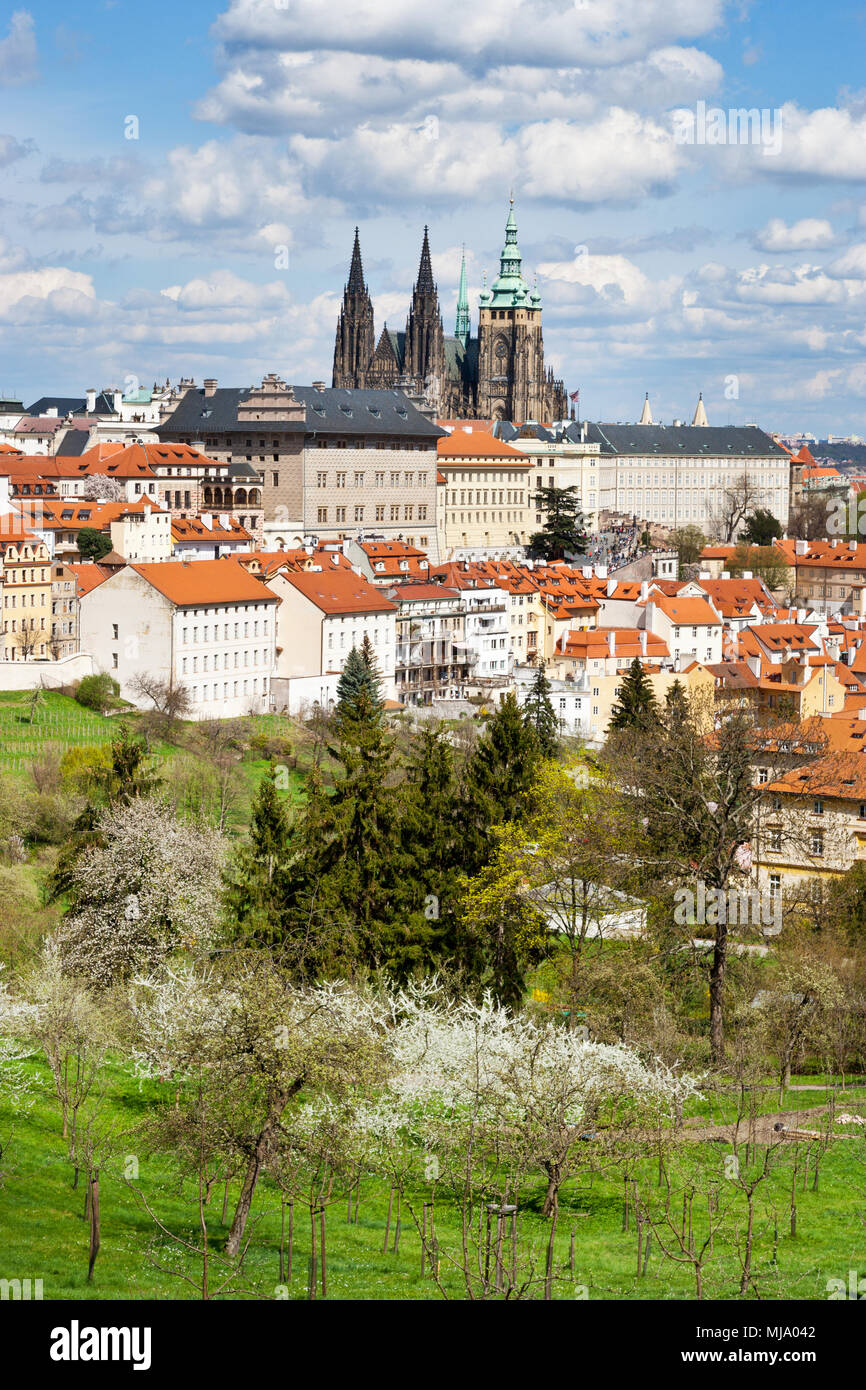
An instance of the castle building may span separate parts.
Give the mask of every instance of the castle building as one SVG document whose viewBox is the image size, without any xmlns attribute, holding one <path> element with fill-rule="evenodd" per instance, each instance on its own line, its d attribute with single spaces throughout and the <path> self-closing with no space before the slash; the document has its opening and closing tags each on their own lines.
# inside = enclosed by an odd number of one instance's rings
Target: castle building
<svg viewBox="0 0 866 1390">
<path fill-rule="evenodd" d="M 498 278 L 480 294 L 478 336 L 472 337 L 464 253 L 461 266 L 454 335 L 445 335 L 431 260 L 428 231 L 425 227 L 419 268 L 404 333 L 384 327 L 374 347 L 373 306 L 364 276 L 357 227 L 348 281 L 337 326 L 332 380 L 334 388 L 406 388 L 427 399 L 439 416 L 453 419 L 482 418 L 518 421 L 550 421 L 568 419 L 568 404 L 564 386 L 544 364 L 541 298 L 536 286 L 530 290 L 522 275 L 522 258 L 517 243 L 517 227 L 512 198 L 507 220 Z"/>
</svg>

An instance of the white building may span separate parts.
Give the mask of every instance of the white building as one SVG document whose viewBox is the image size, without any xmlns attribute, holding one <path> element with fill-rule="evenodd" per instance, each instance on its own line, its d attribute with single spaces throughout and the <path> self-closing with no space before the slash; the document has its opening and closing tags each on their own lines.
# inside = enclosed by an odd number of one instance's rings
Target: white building
<svg viewBox="0 0 866 1390">
<path fill-rule="evenodd" d="M 352 648 L 360 649 L 365 636 L 369 638 L 382 679 L 382 694 L 394 699 L 396 642 L 396 606 L 385 597 L 381 590 L 353 571 L 334 565 L 299 572 L 283 571 L 268 582 L 268 589 L 281 600 L 277 616 L 276 675 L 284 682 L 341 672 Z"/>
<path fill-rule="evenodd" d="M 80 641 L 82 650 L 90 653 L 119 683 L 123 697 L 144 708 L 150 703 L 132 687 L 138 673 L 185 686 L 190 695 L 192 718 L 228 718 L 268 709 L 275 655 L 276 597 L 233 558 L 215 560 L 128 565 L 80 598 Z"/>
</svg>

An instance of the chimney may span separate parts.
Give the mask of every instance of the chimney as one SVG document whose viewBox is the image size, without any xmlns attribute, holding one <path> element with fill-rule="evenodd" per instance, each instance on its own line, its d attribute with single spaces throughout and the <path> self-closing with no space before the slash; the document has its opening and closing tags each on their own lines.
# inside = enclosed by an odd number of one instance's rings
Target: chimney
<svg viewBox="0 0 866 1390">
<path fill-rule="evenodd" d="M 648 597 L 648 582 L 644 580 L 645 581 L 641 581 L 640 590 L 640 601 L 645 603 Z"/>
<path fill-rule="evenodd" d="M 647 654 L 647 649 L 648 637 L 646 629 L 641 629 L 639 633 L 640 639 L 641 655 L 645 657 Z"/>
<path fill-rule="evenodd" d="M 608 647 L 609 655 L 612 657 L 616 655 L 616 635 L 615 630 L 610 630 L 608 633 Z"/>
<path fill-rule="evenodd" d="M 606 592 L 606 596 L 609 597 L 613 596 L 617 586 L 616 580 L 612 578 L 607 579 Z"/>
<path fill-rule="evenodd" d="M 582 566 L 582 577 L 586 579 L 591 579 L 593 575 L 593 571 L 591 566 Z"/>
<path fill-rule="evenodd" d="M 210 513 L 201 513 L 199 518 L 203 526 L 208 530 L 213 530 L 213 515 Z"/>
<path fill-rule="evenodd" d="M 58 417 L 58 407 L 49 407 L 45 413 L 47 417 L 56 418 Z"/>
<path fill-rule="evenodd" d="M 313 389 L 318 392 L 323 392 L 325 388 L 325 381 L 314 381 L 312 384 Z"/>
<path fill-rule="evenodd" d="M 809 552 L 809 541 L 798 539 L 795 542 L 795 556 L 806 556 Z"/>
<path fill-rule="evenodd" d="M 217 379 L 211 378 L 206 378 L 203 383 L 204 393 L 204 397 L 212 397 L 215 393 L 217 389 Z"/>
<path fill-rule="evenodd" d="M 721 576 L 722 580 L 729 580 L 731 576 L 729 571 L 722 571 Z"/>
<path fill-rule="evenodd" d="M 92 415 L 95 411 L 96 395 L 96 388 L 87 388 L 86 395 L 86 412 Z"/>
<path fill-rule="evenodd" d="M 848 542 L 848 549 L 852 552 L 856 552 L 857 548 L 857 540 L 852 540 Z"/>
<path fill-rule="evenodd" d="M 122 405 L 122 392 L 114 388 L 112 388 L 107 394 L 111 396 L 114 413 L 119 414 L 121 413 Z"/>
<path fill-rule="evenodd" d="M 744 571 L 741 577 L 745 580 L 751 580 L 753 577 L 753 572 L 749 571 Z"/>
</svg>

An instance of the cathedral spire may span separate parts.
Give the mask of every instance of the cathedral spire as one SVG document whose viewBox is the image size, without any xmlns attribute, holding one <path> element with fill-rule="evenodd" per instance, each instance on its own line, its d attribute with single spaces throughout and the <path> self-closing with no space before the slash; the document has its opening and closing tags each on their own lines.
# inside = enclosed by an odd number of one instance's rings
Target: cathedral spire
<svg viewBox="0 0 866 1390">
<path fill-rule="evenodd" d="M 359 237 L 359 229 L 356 225 L 349 279 L 347 289 L 349 293 L 364 293 L 366 289 L 364 280 Z"/>
<path fill-rule="evenodd" d="M 653 425 L 653 420 L 649 397 L 649 392 L 646 393 L 642 412 L 639 423 L 642 425 Z"/>
<path fill-rule="evenodd" d="M 428 228 L 425 224 L 421 255 L 417 280 L 415 287 L 415 292 L 431 294 L 435 292 L 428 236 Z"/>
<path fill-rule="evenodd" d="M 457 299 L 457 308 L 455 332 L 455 336 L 466 348 L 471 330 L 466 271 L 465 246 L 464 244 L 462 257 Z"/>
</svg>

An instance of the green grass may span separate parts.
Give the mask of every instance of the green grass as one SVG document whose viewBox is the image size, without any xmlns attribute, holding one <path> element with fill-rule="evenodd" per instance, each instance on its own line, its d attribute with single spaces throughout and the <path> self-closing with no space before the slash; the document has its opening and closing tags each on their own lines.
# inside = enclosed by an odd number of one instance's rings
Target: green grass
<svg viewBox="0 0 866 1390">
<path fill-rule="evenodd" d="M 83 1217 L 83 1189 L 71 1190 L 71 1172 L 46 1069 L 32 1062 L 43 1088 L 33 1109 L 15 1119 L 0 1106 L 4 1180 L 0 1188 L 1 1278 L 42 1278 L 45 1299 L 196 1298 L 195 1289 L 154 1266 L 147 1253 L 156 1233 L 152 1221 L 119 1175 L 131 1156 L 139 1163 L 138 1185 L 163 1221 L 174 1231 L 193 1234 L 197 1217 L 192 1184 L 183 1198 L 178 1173 L 170 1157 L 146 1157 L 132 1132 L 152 1104 L 171 1102 L 171 1088 L 136 1080 L 118 1066 L 110 1069 L 107 1101 L 101 1113 L 117 1128 L 116 1152 L 101 1173 L 102 1242 L 93 1284 L 87 1285 L 87 1229 Z M 824 1299 L 829 1278 L 847 1279 L 849 1268 L 866 1274 L 862 1220 L 866 1206 L 866 1146 L 861 1139 L 833 1143 L 820 1166 L 819 1190 L 798 1191 L 797 1237 L 788 1232 L 791 1179 L 790 1154 L 761 1199 L 754 1267 L 763 1299 Z M 562 1194 L 556 1246 L 554 1298 L 575 1299 L 584 1285 L 590 1300 L 681 1300 L 695 1297 L 691 1269 L 664 1259 L 655 1245 L 645 1279 L 636 1278 L 636 1233 L 622 1231 L 622 1177 L 594 1174 L 566 1184 Z M 432 1283 L 420 1275 L 420 1238 L 405 1208 L 399 1254 L 382 1251 L 389 1186 L 385 1179 L 363 1178 L 358 1224 L 346 1224 L 346 1198 L 336 1182 L 327 1217 L 328 1297 L 341 1299 L 410 1300 L 440 1297 Z M 279 1196 L 267 1179 L 261 1180 L 253 1210 L 253 1235 L 245 1270 L 259 1296 L 275 1298 L 278 1279 Z M 731 1230 L 719 1236 L 705 1276 L 706 1298 L 738 1298 L 739 1270 Z M 520 1194 L 520 1240 L 534 1243 L 540 1270 L 549 1226 L 541 1218 L 541 1184 Z M 310 1241 L 309 1211 L 300 1197 L 296 1202 L 294 1273 L 289 1297 L 304 1298 Z M 728 1150 L 717 1145 L 689 1144 L 674 1162 L 672 1210 L 680 1210 L 687 1167 L 699 1159 L 719 1163 Z M 437 1232 L 442 1246 L 459 1242 L 458 1210 L 440 1190 L 436 1204 Z M 650 1200 L 659 1200 L 656 1160 L 648 1156 L 630 1171 Z M 219 1249 L 225 1236 L 221 1189 L 214 1191 L 209 1210 L 210 1241 Z M 766 1199 L 775 1204 L 779 1228 L 777 1269 L 772 1262 L 773 1230 Z M 696 1198 L 694 1212 L 699 1240 L 706 1224 L 706 1200 Z M 572 1229 L 577 1250 L 573 1277 L 566 1267 Z M 431 1192 L 420 1188 L 407 1197 L 419 1210 Z M 459 1278 L 446 1274 L 450 1294 L 464 1296 Z"/>
</svg>

